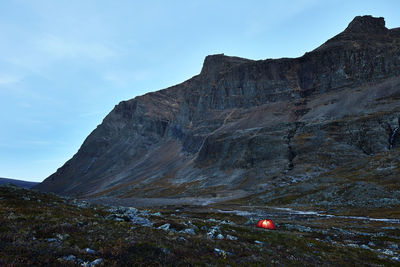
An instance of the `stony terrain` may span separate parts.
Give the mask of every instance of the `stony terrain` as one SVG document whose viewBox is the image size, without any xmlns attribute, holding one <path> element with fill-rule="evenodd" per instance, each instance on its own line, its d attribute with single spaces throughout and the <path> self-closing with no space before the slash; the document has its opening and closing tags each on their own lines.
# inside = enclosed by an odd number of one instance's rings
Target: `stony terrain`
<svg viewBox="0 0 400 267">
<path fill-rule="evenodd" d="M 210 206 L 193 206 L 183 205 L 165 206 L 149 209 L 138 209 L 130 207 L 96 205 L 70 198 L 60 198 L 53 194 L 46 194 L 11 186 L 0 186 L 0 266 L 211 266 L 263 266 L 267 263 L 271 266 L 311 265 L 316 266 L 330 265 L 343 266 L 400 266 L 400 225 L 399 214 L 400 210 L 392 214 L 392 218 L 366 218 L 298 211 L 260 206 L 245 206 L 226 203 Z M 267 230 L 254 227 L 257 219 L 269 217 L 276 223 L 276 230 Z"/>
<path fill-rule="evenodd" d="M 215 202 L 222 198 L 235 198 L 256 203 L 297 207 L 318 206 L 324 208 L 366 209 L 381 208 L 397 209 L 400 204 L 400 166 L 399 157 L 400 135 L 396 129 L 400 115 L 400 28 L 387 29 L 383 18 L 364 16 L 355 18 L 344 31 L 312 51 L 298 58 L 267 59 L 255 61 L 221 54 L 206 57 L 201 73 L 178 85 L 119 103 L 87 138 L 75 156 L 36 188 L 42 191 L 77 197 L 130 199 L 137 198 L 203 198 Z"/>
</svg>

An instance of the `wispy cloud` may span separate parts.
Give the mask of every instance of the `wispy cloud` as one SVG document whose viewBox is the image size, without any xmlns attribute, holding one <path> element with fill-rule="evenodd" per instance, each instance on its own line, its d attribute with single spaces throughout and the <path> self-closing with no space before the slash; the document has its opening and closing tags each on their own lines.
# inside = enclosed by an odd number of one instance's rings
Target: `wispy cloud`
<svg viewBox="0 0 400 267">
<path fill-rule="evenodd" d="M 264 17 L 261 13 L 250 17 L 245 23 L 245 34 L 248 36 L 255 36 L 266 32 L 267 31 L 278 27 L 277 24 L 289 19 L 294 16 L 312 7 L 320 1 L 316 0 L 300 0 L 296 1 L 286 0 L 276 4 L 272 5 L 268 2 L 265 2 L 266 6 L 265 8 L 269 11 L 269 15 Z M 260 9 L 256 12 L 264 12 L 265 9 Z"/>
<path fill-rule="evenodd" d="M 90 42 L 86 42 L 78 40 L 66 39 L 60 36 L 55 35 L 51 34 L 46 34 L 41 37 L 36 43 L 38 50 L 40 50 L 52 58 L 70 58 L 74 59 L 79 58 L 88 58 L 94 60 L 103 60 L 111 57 L 115 55 L 115 52 L 110 48 L 102 44 L 98 43 Z"/>
<path fill-rule="evenodd" d="M 53 142 L 46 140 L 23 140 L 25 141 L 21 141 L 26 145 L 39 146 L 44 146 L 53 144 L 51 143 Z"/>
<path fill-rule="evenodd" d="M 104 72 L 103 79 L 106 81 L 120 86 L 124 86 L 134 81 L 142 81 L 150 79 L 151 75 L 152 74 L 148 71 L 144 70 L 112 70 L 114 71 L 109 71 L 105 73 Z"/>
<path fill-rule="evenodd" d="M 21 79 L 21 77 L 19 76 L 14 75 L 10 74 L 0 74 L 0 86 L 3 85 L 7 85 L 19 82 Z"/>
<path fill-rule="evenodd" d="M 28 102 L 20 102 L 19 101 L 18 106 L 22 108 L 28 109 L 32 108 L 32 104 Z"/>
</svg>

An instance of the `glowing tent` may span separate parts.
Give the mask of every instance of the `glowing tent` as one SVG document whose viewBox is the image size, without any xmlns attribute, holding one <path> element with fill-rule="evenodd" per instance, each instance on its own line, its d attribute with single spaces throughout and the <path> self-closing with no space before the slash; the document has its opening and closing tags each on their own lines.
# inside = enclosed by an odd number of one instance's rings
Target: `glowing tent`
<svg viewBox="0 0 400 267">
<path fill-rule="evenodd" d="M 256 227 L 261 228 L 273 230 L 275 229 L 275 226 L 273 222 L 271 221 L 273 220 L 264 219 L 257 222 Z"/>
</svg>

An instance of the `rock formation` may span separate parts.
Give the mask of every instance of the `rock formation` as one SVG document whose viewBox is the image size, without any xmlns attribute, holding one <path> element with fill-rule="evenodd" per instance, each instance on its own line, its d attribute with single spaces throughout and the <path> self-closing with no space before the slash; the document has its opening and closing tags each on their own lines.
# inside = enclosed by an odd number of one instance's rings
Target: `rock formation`
<svg viewBox="0 0 400 267">
<path fill-rule="evenodd" d="M 400 162 L 396 145 L 390 150 L 390 141 L 400 113 L 400 28 L 387 29 L 383 18 L 364 16 L 354 18 L 345 30 L 314 50 L 298 58 L 269 59 L 256 61 L 220 54 L 206 57 L 200 74 L 178 85 L 119 103 L 87 138 L 77 153 L 64 165 L 36 188 L 65 195 L 93 197 L 161 197 L 252 195 L 263 201 L 298 204 L 314 202 L 332 204 L 336 200 L 349 205 L 368 205 L 361 201 L 357 203 L 360 191 L 366 190 L 376 206 L 399 204 L 400 190 L 393 184 L 398 184 Z"/>
</svg>

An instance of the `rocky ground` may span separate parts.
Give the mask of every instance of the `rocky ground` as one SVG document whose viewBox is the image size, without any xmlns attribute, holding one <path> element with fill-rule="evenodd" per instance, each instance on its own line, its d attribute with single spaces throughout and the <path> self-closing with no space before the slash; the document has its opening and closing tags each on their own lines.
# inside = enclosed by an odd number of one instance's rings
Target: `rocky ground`
<svg viewBox="0 0 400 267">
<path fill-rule="evenodd" d="M 178 205 L 161 206 L 137 209 L 132 207 L 106 206 L 56 196 L 10 186 L 0 186 L 0 266 L 120 266 L 124 265 L 147 266 L 169 265 L 174 266 L 228 266 L 255 265 L 288 266 L 293 265 L 400 266 L 400 233 L 399 208 L 379 213 L 371 211 L 371 217 L 353 216 L 332 209 L 328 211 L 293 210 L 288 208 L 224 203 L 213 204 L 208 206 Z M 276 230 L 265 230 L 254 227 L 258 219 L 271 218 L 276 223 Z"/>
</svg>

